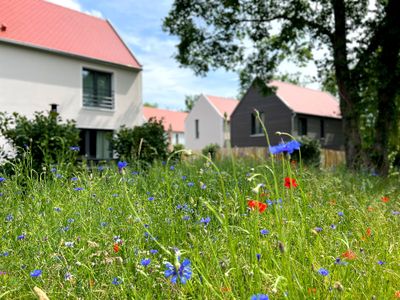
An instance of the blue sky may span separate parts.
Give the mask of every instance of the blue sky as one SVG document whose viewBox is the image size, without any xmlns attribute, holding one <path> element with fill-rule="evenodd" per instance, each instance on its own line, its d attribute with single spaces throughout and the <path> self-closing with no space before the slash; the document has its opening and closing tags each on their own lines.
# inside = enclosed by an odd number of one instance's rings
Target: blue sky
<svg viewBox="0 0 400 300">
<path fill-rule="evenodd" d="M 219 70 L 210 73 L 205 77 L 196 77 L 191 69 L 179 67 L 178 63 L 172 57 L 175 52 L 176 38 L 163 32 L 161 28 L 162 20 L 168 13 L 173 2 L 172 0 L 80 0 L 46 0 L 48 1 L 110 20 L 136 57 L 143 66 L 143 102 L 157 103 L 160 108 L 166 108 L 176 110 L 185 109 L 184 101 L 185 95 L 206 94 L 227 97 L 235 97 L 239 90 L 239 81 L 236 73 Z M 314 73 L 314 69 L 311 65 L 305 71 L 309 73 Z M 293 65 L 285 65 L 283 69 L 293 69 Z"/>
</svg>

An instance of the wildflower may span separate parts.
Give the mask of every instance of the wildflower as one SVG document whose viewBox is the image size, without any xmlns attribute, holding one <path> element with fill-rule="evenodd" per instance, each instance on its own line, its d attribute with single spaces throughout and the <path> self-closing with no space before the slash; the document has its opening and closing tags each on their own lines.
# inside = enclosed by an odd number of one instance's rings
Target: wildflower
<svg viewBox="0 0 400 300">
<path fill-rule="evenodd" d="M 181 264 L 180 261 L 179 255 L 177 261 L 176 266 L 175 266 L 168 262 L 165 263 L 166 268 L 165 273 L 164 272 L 166 278 L 170 277 L 171 275 L 171 281 L 172 283 L 176 283 L 177 279 L 180 279 L 181 283 L 184 284 L 191 278 L 192 274 L 192 270 L 190 265 L 191 263 L 189 259 L 185 259 Z"/>
<path fill-rule="evenodd" d="M 325 276 L 329 275 L 329 271 L 326 269 L 322 268 L 321 267 L 318 271 L 319 274 L 323 276 Z"/>
<path fill-rule="evenodd" d="M 153 201 L 155 198 L 152 196 L 148 198 L 149 201 Z"/>
<path fill-rule="evenodd" d="M 298 184 L 297 184 L 295 179 L 294 178 L 286 177 L 284 179 L 284 186 L 288 188 L 294 187 L 294 188 L 298 186 Z"/>
<path fill-rule="evenodd" d="M 201 184 L 201 189 L 204 190 L 207 188 L 206 184 L 202 183 Z"/>
<path fill-rule="evenodd" d="M 74 246 L 74 242 L 66 242 L 63 244 L 67 247 L 71 247 L 70 248 Z"/>
<path fill-rule="evenodd" d="M 381 260 L 380 259 L 377 263 L 380 265 L 384 265 L 386 263 L 384 262 Z"/>
<path fill-rule="evenodd" d="M 400 215 L 400 211 L 392 211 L 392 215 Z"/>
<path fill-rule="evenodd" d="M 75 220 L 72 218 L 68 218 L 70 219 L 67 219 L 68 224 L 69 223 L 73 223 Z"/>
<path fill-rule="evenodd" d="M 6 179 L 4 177 L 0 177 L 0 183 L 4 182 Z"/>
<path fill-rule="evenodd" d="M 72 278 L 73 277 L 71 273 L 70 272 L 66 272 L 68 273 L 65 273 L 64 278 L 65 281 L 70 281 Z"/>
<path fill-rule="evenodd" d="M 125 161 L 119 161 L 117 165 L 119 170 L 120 171 L 128 165 L 129 164 Z"/>
<path fill-rule="evenodd" d="M 368 227 L 366 231 L 367 238 L 368 236 L 369 238 L 372 234 L 372 232 L 371 228 Z"/>
<path fill-rule="evenodd" d="M 66 226 L 61 229 L 65 232 L 69 230 L 71 228 L 68 226 Z"/>
<path fill-rule="evenodd" d="M 146 258 L 141 260 L 141 265 L 145 267 L 146 267 L 150 264 L 151 260 L 152 259 Z"/>
<path fill-rule="evenodd" d="M 75 187 L 74 190 L 77 191 L 81 191 L 84 189 L 81 187 Z"/>
<path fill-rule="evenodd" d="M 26 235 L 24 233 L 20 235 L 17 237 L 17 240 L 21 240 L 25 239 Z"/>
<path fill-rule="evenodd" d="M 260 229 L 260 233 L 263 235 L 266 235 L 270 233 L 270 231 L 266 229 L 262 229 L 261 231 Z"/>
<path fill-rule="evenodd" d="M 399 290 L 395 292 L 395 298 L 400 298 L 400 290 Z"/>
<path fill-rule="evenodd" d="M 55 206 L 54 211 L 59 212 L 61 212 L 61 208 L 57 207 L 56 208 Z"/>
<path fill-rule="evenodd" d="M 118 253 L 120 249 L 119 245 L 120 244 L 116 243 L 113 245 L 113 249 L 115 253 Z"/>
<path fill-rule="evenodd" d="M 269 150 L 271 154 L 275 154 L 284 153 L 292 154 L 295 150 L 299 150 L 301 145 L 298 141 L 294 140 L 291 141 L 287 143 L 283 143 L 273 146 L 269 146 Z"/>
<path fill-rule="evenodd" d="M 251 296 L 250 299 L 251 300 L 269 300 L 269 296 L 265 294 L 255 294 Z"/>
<path fill-rule="evenodd" d="M 342 217 L 343 215 L 344 217 L 344 213 L 340 211 L 339 213 L 338 211 L 338 216 Z"/>
<path fill-rule="evenodd" d="M 189 182 L 186 184 L 190 187 L 194 186 L 194 183 L 193 182 Z"/>
<path fill-rule="evenodd" d="M 249 200 L 248 203 L 248 207 L 252 209 L 258 208 L 258 211 L 261 213 L 265 211 L 265 209 L 269 206 L 265 203 L 264 203 L 257 201 L 253 200 Z"/>
<path fill-rule="evenodd" d="M 317 233 L 322 231 L 323 229 L 320 227 L 315 227 L 314 229 Z"/>
<path fill-rule="evenodd" d="M 334 230 L 335 229 L 338 227 L 334 224 L 332 224 L 331 223 L 330 228 Z"/>
<path fill-rule="evenodd" d="M 77 177 L 73 177 L 72 176 L 71 181 L 78 181 L 78 178 Z"/>
<path fill-rule="evenodd" d="M 6 252 L 0 253 L 0 256 L 4 256 L 5 257 L 9 256 L 9 252 L 7 250 Z"/>
<path fill-rule="evenodd" d="M 176 169 L 175 168 L 172 164 L 170 167 L 171 172 L 172 171 Z"/>
<path fill-rule="evenodd" d="M 107 222 L 102 222 L 100 223 L 101 227 L 103 227 L 107 226 Z"/>
<path fill-rule="evenodd" d="M 152 254 L 157 254 L 158 252 L 159 251 L 155 249 L 151 249 L 149 252 Z"/>
<path fill-rule="evenodd" d="M 207 218 L 201 218 L 200 223 L 203 223 L 206 227 L 211 220 L 210 217 L 205 217 Z"/>
<path fill-rule="evenodd" d="M 382 198 L 381 196 L 381 201 L 385 203 L 388 203 L 389 201 L 389 197 L 383 196 Z"/>
<path fill-rule="evenodd" d="M 5 219 L 6 219 L 7 222 L 11 222 L 14 218 L 12 214 L 8 214 Z"/>
<path fill-rule="evenodd" d="M 117 277 L 114 277 L 112 283 L 114 285 L 120 285 L 122 282 L 122 280 Z"/>
<path fill-rule="evenodd" d="M 71 146 L 69 149 L 72 151 L 79 152 L 80 151 L 80 147 L 78 146 Z"/>
<path fill-rule="evenodd" d="M 342 254 L 341 256 L 346 259 L 349 260 L 354 260 L 358 257 L 357 256 L 352 250 L 349 249 L 343 253 Z"/>
<path fill-rule="evenodd" d="M 186 215 L 182 217 L 183 220 L 188 221 L 190 218 L 191 217 Z"/>
<path fill-rule="evenodd" d="M 256 255 L 257 261 L 260 261 L 261 257 L 261 254 L 257 253 Z"/>
<path fill-rule="evenodd" d="M 333 288 L 339 291 L 343 291 L 344 288 L 342 284 L 338 281 L 336 282 L 335 282 L 333 287 L 335 287 Z"/>
<path fill-rule="evenodd" d="M 311 293 L 315 294 L 317 291 L 317 289 L 315 288 L 308 288 L 308 293 L 311 294 Z"/>
<path fill-rule="evenodd" d="M 339 257 L 335 259 L 335 264 L 340 265 L 346 265 L 349 263 L 342 261 L 340 257 Z"/>
<path fill-rule="evenodd" d="M 37 277 L 41 276 L 42 272 L 42 270 L 38 269 L 35 270 L 30 273 L 31 278 L 32 277 Z"/>
</svg>

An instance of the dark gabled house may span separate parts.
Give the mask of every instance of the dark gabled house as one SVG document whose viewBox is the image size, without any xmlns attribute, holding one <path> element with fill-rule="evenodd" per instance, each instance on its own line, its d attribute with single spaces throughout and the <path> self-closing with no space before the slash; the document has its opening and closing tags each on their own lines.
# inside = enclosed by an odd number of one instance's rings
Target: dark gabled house
<svg viewBox="0 0 400 300">
<path fill-rule="evenodd" d="M 288 133 L 296 137 L 303 136 L 307 136 L 311 138 L 320 140 L 322 148 L 338 150 L 342 149 L 344 144 L 344 138 L 339 103 L 337 99 L 328 93 L 298 86 L 289 83 L 273 81 L 268 84 L 268 87 L 274 87 L 275 90 L 266 88 L 269 92 L 262 90 L 254 82 L 248 90 L 234 111 L 231 116 L 231 141 L 232 147 L 262 147 L 266 146 L 266 139 L 263 132 L 262 127 L 255 114 L 255 110 L 259 111 L 260 116 L 266 127 L 272 145 L 278 144 L 283 140 L 287 141 L 289 138 L 283 135 L 276 135 L 276 132 L 283 132 Z"/>
</svg>

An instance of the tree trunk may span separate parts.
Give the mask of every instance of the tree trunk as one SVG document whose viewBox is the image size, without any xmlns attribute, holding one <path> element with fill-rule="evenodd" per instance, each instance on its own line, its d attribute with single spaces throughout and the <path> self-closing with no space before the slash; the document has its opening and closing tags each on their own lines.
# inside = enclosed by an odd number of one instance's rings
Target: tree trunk
<svg viewBox="0 0 400 300">
<path fill-rule="evenodd" d="M 398 14 L 400 10 L 400 0 L 390 0 L 386 8 L 386 15 L 381 43 L 381 50 L 378 57 L 378 76 L 380 85 L 378 88 L 378 112 L 375 127 L 374 162 L 379 173 L 384 176 L 388 175 L 390 167 L 389 155 L 390 151 L 390 133 L 398 123 L 397 116 L 396 98 L 398 89 L 397 86 L 400 81 L 400 57 L 400 18 Z"/>
</svg>

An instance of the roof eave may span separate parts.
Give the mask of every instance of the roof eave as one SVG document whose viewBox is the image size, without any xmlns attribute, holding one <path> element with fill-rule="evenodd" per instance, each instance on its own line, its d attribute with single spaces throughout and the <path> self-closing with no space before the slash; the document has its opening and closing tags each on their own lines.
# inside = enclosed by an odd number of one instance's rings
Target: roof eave
<svg viewBox="0 0 400 300">
<path fill-rule="evenodd" d="M 141 71 L 142 67 L 140 65 L 140 68 L 134 66 L 122 64 L 117 63 L 103 60 L 77 54 L 67 52 L 54 49 L 36 45 L 19 41 L 13 40 L 12 39 L 0 38 L 0 42 L 6 43 L 22 47 L 26 47 L 55 54 L 73 58 L 77 58 L 93 62 L 109 65 L 121 67 L 126 69 L 133 70 Z"/>
</svg>

